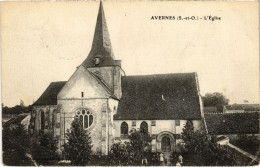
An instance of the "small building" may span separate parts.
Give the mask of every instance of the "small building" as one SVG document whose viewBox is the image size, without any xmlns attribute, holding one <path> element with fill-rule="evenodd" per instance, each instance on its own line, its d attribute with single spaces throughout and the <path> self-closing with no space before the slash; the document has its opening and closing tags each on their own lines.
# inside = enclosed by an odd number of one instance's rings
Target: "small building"
<svg viewBox="0 0 260 167">
<path fill-rule="evenodd" d="M 3 128 L 10 128 L 10 129 L 14 128 L 19 124 L 20 124 L 24 125 L 25 129 L 26 130 L 30 129 L 29 128 L 31 116 L 30 114 L 21 114 L 16 117 L 14 117 L 10 119 L 6 122 L 3 124 Z"/>
<path fill-rule="evenodd" d="M 246 113 L 255 112 L 259 112 L 260 107 L 259 104 L 234 104 L 232 105 L 225 105 L 223 108 L 223 113 Z"/>
</svg>

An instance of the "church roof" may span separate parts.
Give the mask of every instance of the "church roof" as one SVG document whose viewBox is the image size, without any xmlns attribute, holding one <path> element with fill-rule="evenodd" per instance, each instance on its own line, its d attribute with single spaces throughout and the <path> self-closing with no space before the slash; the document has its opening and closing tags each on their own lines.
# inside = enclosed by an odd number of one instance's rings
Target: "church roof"
<svg viewBox="0 0 260 167">
<path fill-rule="evenodd" d="M 51 82 L 50 84 L 44 92 L 33 105 L 33 106 L 46 105 L 57 105 L 57 96 L 59 92 L 66 83 L 66 81 L 61 81 L 57 82 Z"/>
<path fill-rule="evenodd" d="M 221 135 L 228 134 L 259 134 L 259 117 L 260 117 L 259 113 L 255 112 L 253 113 L 230 113 L 222 114 L 224 113 L 212 114 L 205 114 L 205 118 L 208 131 L 211 134 Z"/>
<path fill-rule="evenodd" d="M 199 101 L 198 90 L 196 79 L 196 73 L 180 73 L 176 74 L 164 74 L 154 75 L 132 76 L 122 76 L 122 97 L 119 103 L 117 114 L 113 116 L 115 120 L 152 120 L 165 119 L 163 120 L 172 119 L 201 119 L 200 105 Z"/>
<path fill-rule="evenodd" d="M 105 66 L 109 66 L 120 65 L 119 62 L 114 60 L 115 59 L 114 56 L 110 39 L 107 25 L 106 21 L 103 6 L 101 1 L 100 3 L 99 10 L 96 23 L 95 31 L 93 39 L 92 46 L 91 50 L 88 56 L 84 61 L 82 64 L 83 66 L 88 67 Z M 100 58 L 100 63 L 97 65 L 96 66 L 93 59 L 97 57 Z"/>
</svg>

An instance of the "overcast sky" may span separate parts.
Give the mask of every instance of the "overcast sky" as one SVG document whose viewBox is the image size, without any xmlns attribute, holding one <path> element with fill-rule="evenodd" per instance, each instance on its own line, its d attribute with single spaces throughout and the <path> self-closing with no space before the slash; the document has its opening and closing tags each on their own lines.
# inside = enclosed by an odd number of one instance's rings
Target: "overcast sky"
<svg viewBox="0 0 260 167">
<path fill-rule="evenodd" d="M 259 43 L 258 6 L 257 2 L 207 2 L 168 2 L 103 2 L 107 23 L 114 52 L 116 59 L 122 60 L 123 68 L 127 75 L 138 75 L 172 73 L 197 72 L 202 96 L 208 92 L 221 92 L 233 102 L 240 103 L 247 99 L 250 103 L 259 103 Z M 9 107 L 19 104 L 21 99 L 28 105 L 37 100 L 50 83 L 54 81 L 66 81 L 87 56 L 91 48 L 99 2 L 7 2 L 1 4 L 2 66 L 2 102 Z M 151 16 L 194 16 L 203 17 L 208 15 L 221 17 L 221 21 L 189 20 L 151 20 Z"/>
</svg>

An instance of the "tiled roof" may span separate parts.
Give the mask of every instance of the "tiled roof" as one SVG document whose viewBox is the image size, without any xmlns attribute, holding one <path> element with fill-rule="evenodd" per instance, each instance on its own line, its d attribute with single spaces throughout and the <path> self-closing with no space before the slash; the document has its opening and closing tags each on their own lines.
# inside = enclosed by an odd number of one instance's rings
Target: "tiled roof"
<svg viewBox="0 0 260 167">
<path fill-rule="evenodd" d="M 4 123 L 3 127 L 5 128 L 6 127 L 11 127 L 9 126 L 13 124 L 17 124 L 21 123 L 22 120 L 28 116 L 28 114 L 21 114 L 23 115 L 19 115 L 19 116 L 15 118 L 11 118 L 10 120 L 5 123 Z"/>
<path fill-rule="evenodd" d="M 33 105 L 33 106 L 46 105 L 57 105 L 57 96 L 60 91 L 62 88 L 66 83 L 66 81 L 61 81 L 59 82 L 54 82 L 50 83 L 50 84 L 44 92 L 39 98 Z"/>
<path fill-rule="evenodd" d="M 204 107 L 204 113 L 215 113 L 220 111 L 217 111 L 217 107 Z"/>
<path fill-rule="evenodd" d="M 180 73 L 178 74 L 164 74 L 154 75 L 132 76 L 123 76 L 121 81 L 122 87 L 122 97 L 119 103 L 117 114 L 113 116 L 115 120 L 137 120 L 144 119 L 148 120 L 165 119 L 201 119 L 200 106 L 195 73 Z"/>
<path fill-rule="evenodd" d="M 255 112 L 253 113 L 244 113 L 216 114 L 205 114 L 205 118 L 208 131 L 211 134 L 223 135 L 226 134 L 258 134 L 259 132 L 259 113 Z"/>
<path fill-rule="evenodd" d="M 224 107 L 228 110 L 237 110 L 252 111 L 259 111 L 259 104 L 235 104 L 231 105 L 227 105 Z"/>
</svg>

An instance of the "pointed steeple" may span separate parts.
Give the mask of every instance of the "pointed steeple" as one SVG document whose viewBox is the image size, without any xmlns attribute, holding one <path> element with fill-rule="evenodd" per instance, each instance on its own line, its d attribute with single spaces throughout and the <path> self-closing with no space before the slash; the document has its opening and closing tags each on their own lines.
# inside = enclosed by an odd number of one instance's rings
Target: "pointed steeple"
<svg viewBox="0 0 260 167">
<path fill-rule="evenodd" d="M 91 50 L 87 58 L 82 64 L 82 65 L 86 67 L 103 66 L 112 66 L 117 64 L 115 60 L 114 61 L 114 56 L 110 39 L 107 25 L 104 12 L 102 1 L 100 1 L 99 11 L 98 14 L 97 19 L 94 36 Z M 96 62 L 95 64 L 95 59 L 98 59 L 99 62 Z"/>
</svg>

